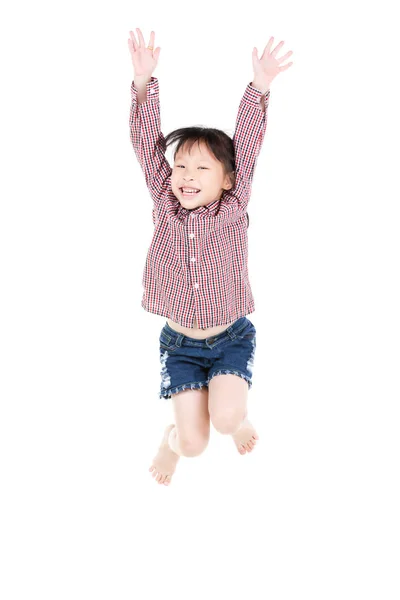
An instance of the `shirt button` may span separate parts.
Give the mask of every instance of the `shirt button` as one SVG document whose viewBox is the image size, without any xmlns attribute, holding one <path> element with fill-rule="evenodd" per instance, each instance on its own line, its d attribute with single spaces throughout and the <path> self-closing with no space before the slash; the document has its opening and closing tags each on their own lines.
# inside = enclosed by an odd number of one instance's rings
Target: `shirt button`
<svg viewBox="0 0 400 600">
<path fill-rule="evenodd" d="M 194 285 L 195 288 L 199 288 L 199 284 L 196 282 Z"/>
<path fill-rule="evenodd" d="M 154 94 L 155 92 L 155 90 L 154 89 L 150 89 L 149 92 L 150 94 Z"/>
<path fill-rule="evenodd" d="M 191 257 L 190 259 L 193 263 L 194 261 L 195 263 L 196 259 L 195 257 Z"/>
<path fill-rule="evenodd" d="M 194 236 L 195 238 L 194 233 L 190 233 L 189 236 L 190 238 L 194 238 Z"/>
</svg>

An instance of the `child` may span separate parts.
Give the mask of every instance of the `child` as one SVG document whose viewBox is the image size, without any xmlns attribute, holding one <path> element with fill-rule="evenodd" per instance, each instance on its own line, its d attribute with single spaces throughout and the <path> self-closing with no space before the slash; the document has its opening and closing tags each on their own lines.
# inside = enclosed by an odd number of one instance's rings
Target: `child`
<svg viewBox="0 0 400 600">
<path fill-rule="evenodd" d="M 256 47 L 253 51 L 254 79 L 247 86 L 240 104 L 233 139 L 218 129 L 191 127 L 175 130 L 164 138 L 160 128 L 159 83 L 153 75 L 161 48 L 154 49 L 154 31 L 150 37 L 150 45 L 146 47 L 142 33 L 137 28 L 138 42 L 131 30 L 128 42 L 134 68 L 134 79 L 131 84 L 130 137 L 153 201 L 152 219 L 155 227 L 144 270 L 142 307 L 149 312 L 168 317 L 159 337 L 161 370 L 160 398 L 172 398 L 176 424 L 166 427 L 161 445 L 149 470 L 158 483 L 168 485 L 180 456 L 197 456 L 206 448 L 209 438 L 211 421 L 218 432 L 231 435 L 241 455 L 252 451 L 258 436 L 247 416 L 247 395 L 250 390 L 256 343 L 256 328 L 246 316 L 255 310 L 247 269 L 247 210 L 254 168 L 265 134 L 271 82 L 277 74 L 292 65 L 279 66 L 292 52 L 279 59 L 276 55 L 283 41 L 270 53 L 271 37 L 259 61 Z M 166 147 L 177 141 L 172 170 L 165 156 Z"/>
</svg>

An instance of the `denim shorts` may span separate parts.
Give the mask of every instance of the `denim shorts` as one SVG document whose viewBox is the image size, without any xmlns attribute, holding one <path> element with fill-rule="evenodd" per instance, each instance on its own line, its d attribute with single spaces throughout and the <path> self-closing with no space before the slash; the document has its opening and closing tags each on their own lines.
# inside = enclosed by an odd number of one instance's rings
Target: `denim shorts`
<svg viewBox="0 0 400 600">
<path fill-rule="evenodd" d="M 197 339 L 183 335 L 170 327 L 167 321 L 162 329 L 159 338 L 161 370 L 161 382 L 159 398 L 169 399 L 174 394 L 186 389 L 198 389 L 208 386 L 209 381 L 216 375 L 225 374 L 234 374 L 246 380 L 251 390 L 256 342 L 256 329 L 252 322 L 245 316 L 240 318 L 220 334 L 203 339 Z"/>
</svg>

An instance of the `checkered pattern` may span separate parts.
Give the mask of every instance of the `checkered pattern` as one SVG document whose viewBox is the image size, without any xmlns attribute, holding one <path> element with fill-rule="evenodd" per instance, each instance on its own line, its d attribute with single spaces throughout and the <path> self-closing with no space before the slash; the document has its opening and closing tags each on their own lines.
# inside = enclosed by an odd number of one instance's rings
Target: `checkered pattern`
<svg viewBox="0 0 400 600">
<path fill-rule="evenodd" d="M 137 91 L 132 80 L 131 87 L 131 104 L 129 121 L 131 142 L 144 175 L 153 203 L 152 217 L 154 226 L 154 233 L 147 255 L 142 280 L 144 290 L 141 305 L 147 311 L 169 318 L 185 327 L 193 327 L 194 316 L 200 329 L 227 324 L 255 311 L 255 306 L 248 275 L 247 207 L 251 191 L 252 179 L 257 158 L 265 135 L 270 91 L 265 94 L 265 110 L 261 108 L 260 99 L 263 94 L 249 83 L 240 102 L 233 139 L 235 150 L 236 184 L 234 189 L 223 192 L 221 198 L 206 205 L 190 210 L 183 207 L 172 191 L 171 184 L 172 169 L 165 156 L 166 147 L 160 124 L 159 82 L 153 76 L 147 84 L 147 102 L 137 103 Z"/>
</svg>

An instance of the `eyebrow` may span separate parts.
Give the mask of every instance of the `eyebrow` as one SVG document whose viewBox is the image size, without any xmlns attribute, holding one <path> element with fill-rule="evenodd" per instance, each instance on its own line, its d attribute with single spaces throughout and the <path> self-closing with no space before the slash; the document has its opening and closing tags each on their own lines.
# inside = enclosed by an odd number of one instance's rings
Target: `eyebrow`
<svg viewBox="0 0 400 600">
<path fill-rule="evenodd" d="M 199 159 L 198 162 L 204 162 L 210 164 L 212 163 L 208 160 L 210 159 Z M 183 157 L 176 157 L 175 161 L 179 161 L 186 160 Z"/>
</svg>

